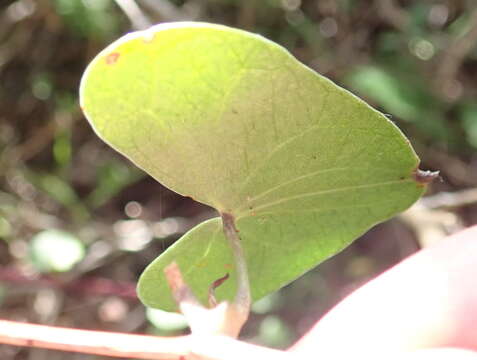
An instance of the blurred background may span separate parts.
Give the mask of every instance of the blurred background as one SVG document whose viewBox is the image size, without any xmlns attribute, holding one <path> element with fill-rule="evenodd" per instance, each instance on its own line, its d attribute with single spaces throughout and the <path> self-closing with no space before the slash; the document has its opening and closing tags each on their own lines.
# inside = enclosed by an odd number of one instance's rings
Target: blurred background
<svg viewBox="0 0 477 360">
<path fill-rule="evenodd" d="M 182 318 L 144 308 L 135 297 L 135 282 L 145 266 L 195 224 L 215 215 L 210 209 L 167 190 L 96 138 L 77 105 L 79 80 L 88 62 L 109 43 L 127 32 L 161 22 L 185 20 L 205 21 L 229 25 L 259 33 L 283 45 L 304 63 L 363 98 L 388 115 L 410 139 L 422 161 L 421 169 L 441 170 L 441 179 L 430 186 L 427 196 L 406 213 L 374 228 L 347 249 L 285 288 L 255 304 L 252 317 L 243 332 L 242 339 L 283 349 L 300 337 L 326 311 L 355 288 L 419 249 L 477 221 L 477 3 L 473 0 L 260 0 L 8 0 L 0 2 L 0 318 L 80 328 L 169 335 L 187 332 Z M 96 359 L 100 357 L 0 346 L 0 359 Z"/>
</svg>

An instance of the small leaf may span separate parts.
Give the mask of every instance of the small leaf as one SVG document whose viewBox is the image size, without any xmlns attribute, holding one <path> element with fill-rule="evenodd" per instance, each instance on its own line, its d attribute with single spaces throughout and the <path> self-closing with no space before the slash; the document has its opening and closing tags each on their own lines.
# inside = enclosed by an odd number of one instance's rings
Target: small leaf
<svg viewBox="0 0 477 360">
<path fill-rule="evenodd" d="M 286 284 L 345 247 L 372 226 L 409 207 L 423 192 L 425 186 L 416 182 L 413 176 L 420 161 L 401 132 L 384 116 L 350 93 L 301 64 L 285 49 L 261 36 L 219 25 L 185 22 L 158 25 L 148 30 L 129 34 L 106 48 L 95 58 L 86 71 L 81 84 L 81 104 L 87 117 L 100 137 L 162 183 L 175 191 L 233 215 L 242 240 L 249 270 L 253 299 L 258 299 Z M 142 301 L 149 306 L 166 310 L 176 310 L 162 270 L 173 261 L 177 262 L 187 282 L 205 305 L 210 284 L 227 273 L 232 277 L 216 290 L 218 300 L 231 299 L 235 292 L 235 273 L 231 253 L 223 234 L 220 218 L 214 218 L 199 225 L 187 233 L 149 266 L 141 277 L 138 290 Z"/>
</svg>

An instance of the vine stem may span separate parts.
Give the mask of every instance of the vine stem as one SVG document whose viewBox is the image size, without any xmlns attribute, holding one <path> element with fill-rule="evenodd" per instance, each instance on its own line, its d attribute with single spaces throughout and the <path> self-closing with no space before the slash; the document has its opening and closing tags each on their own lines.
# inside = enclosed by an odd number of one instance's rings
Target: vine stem
<svg viewBox="0 0 477 360">
<path fill-rule="evenodd" d="M 233 255 L 235 263 L 237 280 L 237 291 L 234 303 L 238 312 L 244 316 L 244 323 L 249 315 L 251 304 L 251 294 L 248 273 L 246 261 L 238 232 L 235 226 L 234 218 L 231 214 L 225 213 L 221 213 L 224 231 L 225 235 L 229 242 Z"/>
<path fill-rule="evenodd" d="M 295 356 L 286 352 L 249 344 L 224 336 L 198 336 L 194 335 L 177 337 L 162 337 L 84 330 L 56 327 L 0 320 L 0 344 L 41 348 L 64 351 L 113 357 L 158 360 L 222 360 L 257 359 L 296 360 Z"/>
<path fill-rule="evenodd" d="M 83 330 L 48 326 L 0 320 L 0 343 L 19 346 L 42 348 L 115 357 L 130 357 L 140 359 L 154 359 L 158 360 L 167 359 L 184 359 L 189 352 L 190 346 L 190 336 L 170 338 L 137 335 Z"/>
</svg>

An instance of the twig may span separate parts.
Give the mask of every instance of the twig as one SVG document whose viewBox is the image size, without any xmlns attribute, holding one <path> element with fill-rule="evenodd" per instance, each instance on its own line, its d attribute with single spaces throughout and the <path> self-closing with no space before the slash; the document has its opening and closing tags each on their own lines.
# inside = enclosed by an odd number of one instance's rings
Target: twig
<svg viewBox="0 0 477 360">
<path fill-rule="evenodd" d="M 473 204 L 477 204 L 477 188 L 472 188 L 453 192 L 441 192 L 434 195 L 428 196 L 423 198 L 418 202 L 423 206 L 428 209 L 451 208 L 459 207 Z"/>
<path fill-rule="evenodd" d="M 151 22 L 141 10 L 135 1 L 131 0 L 115 0 L 116 3 L 126 15 L 129 19 L 131 23 L 133 28 L 137 30 L 142 30 L 148 28 L 153 24 Z"/>
<path fill-rule="evenodd" d="M 205 337 L 187 336 L 170 338 L 83 330 L 38 325 L 0 320 L 0 343 L 11 345 L 41 348 L 114 357 L 160 360 L 190 360 L 194 359 L 221 360 L 255 359 L 296 360 L 297 356 L 286 353 L 286 352 L 249 344 L 226 337 L 220 336 Z"/>
<path fill-rule="evenodd" d="M 465 59 L 468 53 L 476 46 L 477 36 L 477 10 L 473 10 L 469 23 L 469 30 L 462 36 L 453 40 L 445 50 L 441 61 L 437 70 L 437 74 L 436 78 L 438 86 L 438 89 L 446 90 L 451 82 L 455 80 L 459 69 L 462 63 Z"/>
<path fill-rule="evenodd" d="M 190 338 L 186 336 L 171 338 L 101 332 L 38 325 L 0 320 L 0 343 L 12 345 L 41 348 L 117 357 L 132 357 L 140 359 L 184 359 L 190 349 Z"/>
<path fill-rule="evenodd" d="M 383 19 L 396 28 L 404 32 L 408 26 L 409 22 L 409 17 L 407 13 L 401 8 L 396 4 L 394 0 L 376 0 L 375 4 L 376 4 L 378 12 Z"/>
<path fill-rule="evenodd" d="M 237 22 L 240 28 L 251 30 L 254 28 L 256 19 L 256 2 L 253 0 L 243 0 L 238 4 L 241 4 L 238 13 L 238 17 Z"/>
<path fill-rule="evenodd" d="M 169 1 L 165 0 L 142 0 L 141 3 L 143 7 L 147 8 L 152 12 L 156 14 L 163 21 L 177 21 L 192 20 L 196 19 L 198 14 L 194 14 L 185 10 L 187 9 L 180 8 Z"/>
<path fill-rule="evenodd" d="M 28 136 L 28 140 L 8 150 L 8 151 L 4 156 L 4 162 L 11 166 L 16 165 L 19 163 L 28 161 L 37 154 L 50 143 L 54 136 L 57 125 L 55 121 L 50 121 L 41 127 L 35 130 Z"/>
<path fill-rule="evenodd" d="M 415 141 L 414 146 L 416 150 L 421 156 L 422 161 L 434 169 L 442 169 L 441 174 L 447 181 L 447 179 L 453 183 L 461 186 L 474 187 L 477 185 L 477 169 L 471 166 L 457 157 L 451 155 L 445 151 L 435 147 L 426 147 L 416 142 Z"/>
<path fill-rule="evenodd" d="M 422 198 L 414 205 L 409 209 L 400 215 L 400 218 L 415 231 L 418 241 L 421 247 L 426 247 L 439 241 L 451 234 L 461 230 L 464 226 L 460 218 L 453 212 L 449 209 L 472 204 L 477 204 L 477 189 L 473 188 L 451 193 L 447 192 L 443 192 Z"/>
</svg>

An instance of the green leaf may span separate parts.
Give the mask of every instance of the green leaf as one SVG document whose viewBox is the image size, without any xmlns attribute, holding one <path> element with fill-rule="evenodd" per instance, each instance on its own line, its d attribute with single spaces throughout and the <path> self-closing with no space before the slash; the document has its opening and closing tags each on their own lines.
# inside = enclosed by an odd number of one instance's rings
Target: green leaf
<svg viewBox="0 0 477 360">
<path fill-rule="evenodd" d="M 300 63 L 282 47 L 258 35 L 218 25 L 185 22 L 159 25 L 145 31 L 128 34 L 102 51 L 88 67 L 81 84 L 81 105 L 92 126 L 100 137 L 162 183 L 175 191 L 233 215 L 242 240 L 249 269 L 253 299 L 258 299 L 288 283 L 346 246 L 372 226 L 409 207 L 424 192 L 424 185 L 416 182 L 413 176 L 418 164 L 418 159 L 403 134 L 381 114 L 350 93 Z M 209 285 L 228 272 L 232 277 L 216 290 L 218 299 L 231 299 L 235 292 L 235 276 L 231 254 L 223 234 L 220 218 L 214 218 L 199 225 L 187 233 L 149 266 L 141 277 L 138 290 L 142 301 L 149 306 L 166 310 L 176 310 L 162 271 L 172 260 L 178 263 L 185 277 L 201 300 L 205 301 Z"/>
</svg>

